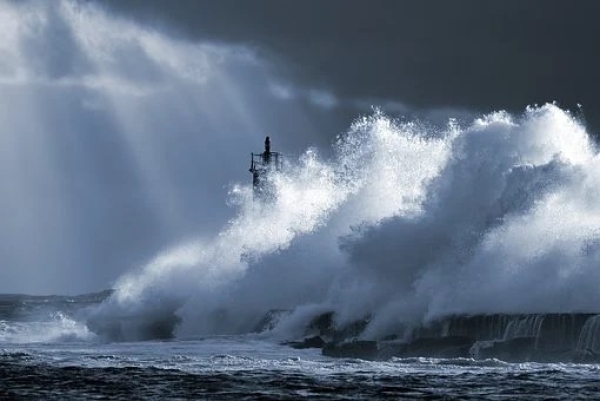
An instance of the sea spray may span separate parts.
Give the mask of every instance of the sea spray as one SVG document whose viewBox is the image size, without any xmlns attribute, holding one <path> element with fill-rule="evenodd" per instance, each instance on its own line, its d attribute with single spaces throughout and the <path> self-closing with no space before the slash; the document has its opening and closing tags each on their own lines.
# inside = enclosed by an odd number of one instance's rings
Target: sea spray
<svg viewBox="0 0 600 401">
<path fill-rule="evenodd" d="M 184 304 L 181 313 L 190 317 L 183 323 L 188 325 L 197 319 L 201 319 L 201 324 L 195 328 L 200 332 L 229 331 L 238 326 L 239 322 L 228 323 L 226 318 L 219 313 L 221 308 L 217 300 L 229 292 L 226 285 L 241 279 L 249 265 L 260 259 L 262 255 L 281 251 L 287 248 L 294 237 L 310 233 L 325 222 L 328 215 L 347 194 L 336 187 L 335 175 L 330 166 L 320 161 L 314 151 L 308 150 L 297 163 L 288 165 L 288 174 L 273 177 L 275 192 L 274 201 L 264 204 L 253 201 L 250 188 L 234 187 L 232 194 L 234 201 L 239 207 L 239 214 L 213 239 L 195 242 L 163 253 L 139 271 L 123 277 L 116 285 L 117 290 L 113 298 L 104 305 L 110 311 L 101 313 L 104 319 L 114 313 L 118 315 L 144 315 L 144 323 L 158 316 L 168 315 Z M 214 322 L 213 316 L 218 316 L 218 321 Z"/>
<path fill-rule="evenodd" d="M 38 319 L 30 321 L 14 321 L 0 320 L 0 343 L 35 343 L 58 342 L 81 341 L 90 341 L 94 340 L 98 337 L 87 328 L 85 324 L 61 312 L 57 311 L 52 313 L 45 319 Z"/>
<path fill-rule="evenodd" d="M 296 163 L 289 160 L 285 169 L 273 177 L 275 195 L 272 201 L 264 203 L 253 201 L 249 184 L 233 186 L 230 203 L 238 208 L 238 214 L 213 240 L 196 242 L 161 255 L 138 272 L 127 275 L 118 283 L 115 295 L 104 307 L 103 315 L 144 315 L 144 321 L 176 312 L 183 317 L 180 334 L 246 331 L 268 310 L 274 308 L 294 308 L 303 304 L 313 304 L 325 301 L 334 279 L 346 266 L 345 255 L 338 246 L 339 238 L 352 233 L 354 225 L 375 224 L 385 217 L 418 213 L 420 201 L 424 200 L 425 183 L 435 175 L 445 157 L 445 145 L 442 138 L 427 139 L 415 123 L 406 124 L 395 121 L 377 111 L 373 116 L 360 119 L 337 141 L 334 160 L 322 161 L 314 150 L 308 150 Z"/>
<path fill-rule="evenodd" d="M 250 185 L 235 185 L 230 197 L 239 212 L 218 236 L 163 254 L 140 271 L 121 280 L 113 301 L 119 305 L 115 310 L 134 308 L 136 313 L 164 308 L 182 318 L 180 334 L 246 332 L 270 309 L 294 309 L 298 311 L 281 320 L 282 327 L 299 327 L 310 320 L 310 311 L 336 311 L 336 323 L 343 324 L 368 316 L 371 322 L 364 335 L 376 337 L 445 315 L 467 313 L 514 313 L 594 311 L 599 300 L 594 289 L 598 279 L 598 194 L 597 156 L 583 127 L 568 113 L 553 105 L 529 108 L 521 117 L 502 112 L 489 114 L 462 128 L 452 121 L 446 128 L 432 133 L 418 123 L 395 120 L 378 111 L 357 121 L 334 145 L 334 159 L 322 161 L 313 149 L 274 177 L 276 196 L 271 204 L 252 202 Z"/>
<path fill-rule="evenodd" d="M 401 206 L 378 219 L 367 219 L 380 205 L 365 188 L 377 175 L 370 176 L 335 212 L 325 227 L 298 243 L 323 242 L 332 234 L 339 244 L 335 261 L 316 255 L 310 247 L 303 246 L 304 255 L 282 253 L 276 257 L 279 269 L 286 271 L 286 265 L 299 269 L 296 257 L 327 261 L 306 273 L 315 276 L 312 282 L 321 284 L 319 277 L 331 283 L 323 300 L 319 291 L 312 300 L 295 305 L 305 323 L 310 321 L 305 311 L 308 306 L 317 313 L 326 309 L 335 311 L 340 325 L 369 316 L 370 323 L 363 336 L 378 337 L 405 329 L 411 325 L 454 314 L 592 312 L 598 309 L 598 256 L 598 156 L 583 126 L 567 112 L 553 105 L 527 109 L 521 117 L 502 112 L 485 116 L 462 128 L 454 126 L 445 133 L 418 137 L 418 142 L 430 146 L 441 138 L 439 157 L 423 158 L 410 175 L 422 188 L 421 196 L 405 210 Z M 381 127 L 381 117 L 392 127 L 399 126 L 386 116 L 376 116 L 365 120 L 367 127 Z M 267 289 L 259 285 L 257 293 L 245 288 L 244 296 L 261 298 L 265 290 L 276 292 L 276 284 Z M 359 147 L 372 148 L 376 130 L 358 141 Z M 391 184 L 390 197 L 415 188 Z M 367 177 L 373 165 L 356 163 L 362 166 L 361 174 Z M 434 176 L 423 175 L 415 177 L 414 171 L 423 171 L 424 164 Z M 353 223 L 334 233 L 327 228 L 343 226 L 343 220 Z M 227 307 L 235 307 L 237 300 L 235 290 Z M 372 202 L 359 208 L 362 197 L 369 198 Z M 327 274 L 336 270 L 333 279 Z"/>
<path fill-rule="evenodd" d="M 349 238 L 344 246 L 352 258 L 351 262 L 369 290 L 363 294 L 366 299 L 377 297 L 382 300 L 373 311 L 374 317 L 369 334 L 380 334 L 406 319 L 429 320 L 448 314 L 510 312 L 557 312 L 593 310 L 598 306 L 598 295 L 594 288 L 598 282 L 597 247 L 598 229 L 598 214 L 591 212 L 598 207 L 589 203 L 589 196 L 598 191 L 590 183 L 598 179 L 596 166 L 598 161 L 583 127 L 566 112 L 553 105 L 547 105 L 540 108 L 529 108 L 521 118 L 515 118 L 505 113 L 493 113 L 465 128 L 453 140 L 450 160 L 429 186 L 423 214 L 417 219 L 393 218 L 378 227 L 367 227 L 360 235 Z M 342 304 L 352 303 L 357 291 L 347 292 Z"/>
</svg>

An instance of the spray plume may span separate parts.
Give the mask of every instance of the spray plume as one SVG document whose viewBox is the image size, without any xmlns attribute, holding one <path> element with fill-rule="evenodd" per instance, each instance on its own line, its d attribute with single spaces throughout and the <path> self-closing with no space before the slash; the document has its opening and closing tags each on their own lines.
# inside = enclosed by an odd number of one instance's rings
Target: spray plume
<svg viewBox="0 0 600 401">
<path fill-rule="evenodd" d="M 597 156 L 584 128 L 568 113 L 554 105 L 528 108 L 519 118 L 500 112 L 484 116 L 463 127 L 451 121 L 445 129 L 432 130 L 419 123 L 395 120 L 378 111 L 371 116 L 358 119 L 334 144 L 334 158 L 322 161 L 315 150 L 309 150 L 297 161 L 288 160 L 285 170 L 274 177 L 276 196 L 270 204 L 253 203 L 250 185 L 234 185 L 229 200 L 238 213 L 218 235 L 165 252 L 141 270 L 122 278 L 109 310 L 124 308 L 154 312 L 158 303 L 182 319 L 179 334 L 247 332 L 268 309 L 295 309 L 282 327 L 298 327 L 319 312 L 334 310 L 339 323 L 372 316 L 366 335 L 383 335 L 408 322 L 417 322 L 457 313 L 506 313 L 594 311 L 599 300 L 595 290 L 598 281 L 599 233 Z"/>
</svg>

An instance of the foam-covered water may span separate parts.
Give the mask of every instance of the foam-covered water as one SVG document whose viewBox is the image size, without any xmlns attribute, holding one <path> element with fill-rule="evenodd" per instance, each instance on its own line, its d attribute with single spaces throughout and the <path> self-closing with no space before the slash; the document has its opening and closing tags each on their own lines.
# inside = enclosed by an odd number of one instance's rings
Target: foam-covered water
<svg viewBox="0 0 600 401">
<path fill-rule="evenodd" d="M 357 359 L 334 359 L 321 356 L 316 350 L 294 350 L 254 336 L 222 336 L 183 341 L 123 343 L 98 343 L 80 342 L 64 344 L 4 344 L 0 351 L 0 395 L 8 397 L 30 397 L 84 399 L 95 397 L 185 398 L 238 399 L 242 398 L 291 399 L 308 396 L 332 399 L 380 398 L 413 399 L 420 396 L 438 399 L 453 397 L 480 399 L 517 398 L 529 399 L 594 397 L 599 389 L 597 382 L 598 369 L 596 365 L 549 364 L 510 364 L 495 360 L 445 359 L 423 358 L 392 359 L 386 362 L 370 362 Z"/>
</svg>

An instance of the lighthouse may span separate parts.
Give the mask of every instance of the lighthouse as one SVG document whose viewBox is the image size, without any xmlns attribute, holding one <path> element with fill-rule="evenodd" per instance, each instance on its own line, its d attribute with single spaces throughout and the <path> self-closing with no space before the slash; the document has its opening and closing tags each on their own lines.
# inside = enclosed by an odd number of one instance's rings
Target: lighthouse
<svg viewBox="0 0 600 401">
<path fill-rule="evenodd" d="M 264 151 L 260 153 L 251 153 L 251 164 L 249 170 L 252 174 L 254 198 L 264 199 L 272 196 L 273 192 L 272 183 L 270 179 L 270 176 L 273 171 L 281 171 L 282 159 L 280 153 L 271 151 L 271 144 L 270 137 L 267 136 L 264 143 Z"/>
</svg>

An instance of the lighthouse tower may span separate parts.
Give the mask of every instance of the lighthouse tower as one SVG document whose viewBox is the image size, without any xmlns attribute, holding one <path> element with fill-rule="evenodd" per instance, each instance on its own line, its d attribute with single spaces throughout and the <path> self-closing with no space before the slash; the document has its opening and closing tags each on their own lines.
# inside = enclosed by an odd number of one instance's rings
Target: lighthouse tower
<svg viewBox="0 0 600 401">
<path fill-rule="evenodd" d="M 252 174 L 253 178 L 253 187 L 255 199 L 264 199 L 272 196 L 273 192 L 272 184 L 269 177 L 271 172 L 281 170 L 282 160 L 280 153 L 271 151 L 271 144 L 270 137 L 267 136 L 264 143 L 265 147 L 264 152 L 258 153 L 251 153 L 251 165 L 249 170 Z"/>
</svg>

